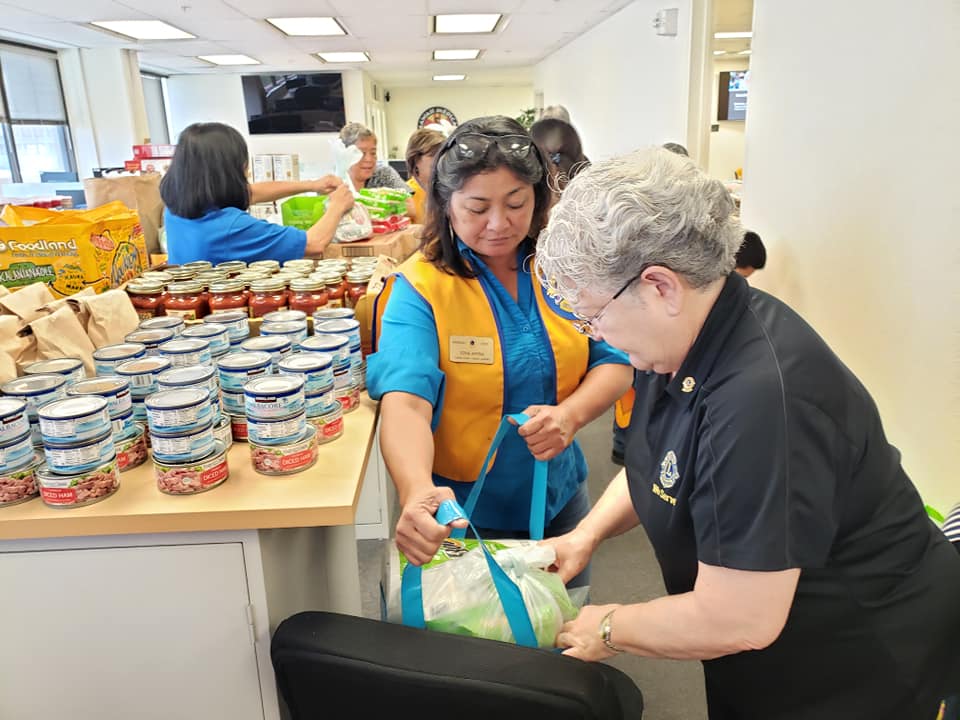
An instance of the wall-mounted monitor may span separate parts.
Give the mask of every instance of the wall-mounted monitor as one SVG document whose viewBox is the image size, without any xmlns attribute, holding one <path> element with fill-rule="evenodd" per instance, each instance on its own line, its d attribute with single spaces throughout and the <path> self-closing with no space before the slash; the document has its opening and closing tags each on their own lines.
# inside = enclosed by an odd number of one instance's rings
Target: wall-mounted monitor
<svg viewBox="0 0 960 720">
<path fill-rule="evenodd" d="M 718 120 L 725 121 L 744 121 L 746 116 L 748 94 L 750 74 L 750 70 L 738 70 L 736 71 L 724 71 L 719 73 L 718 110 Z"/>
<path fill-rule="evenodd" d="M 340 73 L 286 73 L 274 74 L 247 75 L 241 78 L 250 134 L 338 132 L 346 122 L 343 92 L 343 81 Z"/>
</svg>

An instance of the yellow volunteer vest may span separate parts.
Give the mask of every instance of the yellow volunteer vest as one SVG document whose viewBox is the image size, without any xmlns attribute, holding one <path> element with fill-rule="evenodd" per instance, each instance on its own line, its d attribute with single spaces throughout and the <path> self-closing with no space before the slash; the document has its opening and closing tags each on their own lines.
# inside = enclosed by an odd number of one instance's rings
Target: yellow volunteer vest
<svg viewBox="0 0 960 720">
<path fill-rule="evenodd" d="M 412 224 L 424 224 L 426 217 L 427 194 L 426 190 L 421 187 L 418 181 L 414 178 L 410 178 L 407 183 L 411 190 L 414 209 L 412 220 Z"/>
<path fill-rule="evenodd" d="M 502 342 L 493 311 L 479 280 L 463 278 L 439 270 L 417 253 L 399 267 L 397 273 L 403 275 L 431 306 L 436 322 L 439 342 L 440 368 L 445 374 L 444 402 L 434 436 L 435 442 L 434 473 L 455 481 L 472 482 L 476 480 L 503 413 L 504 387 L 504 371 Z M 535 275 L 530 274 L 534 294 L 552 349 L 557 371 L 557 402 L 563 401 L 578 387 L 588 368 L 589 356 L 588 338 L 576 331 L 573 325 L 552 310 Z M 379 336 L 381 320 L 394 280 L 390 277 L 375 305 L 375 336 Z"/>
</svg>

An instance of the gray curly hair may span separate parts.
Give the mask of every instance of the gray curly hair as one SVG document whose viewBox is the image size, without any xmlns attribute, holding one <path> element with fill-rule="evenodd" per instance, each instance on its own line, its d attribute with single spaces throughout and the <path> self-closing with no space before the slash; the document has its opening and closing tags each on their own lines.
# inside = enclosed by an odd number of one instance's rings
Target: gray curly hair
<svg viewBox="0 0 960 720">
<path fill-rule="evenodd" d="M 693 287 L 700 288 L 728 274 L 734 268 L 735 256 L 744 234 L 734 214 L 734 202 L 723 184 L 700 171 L 692 161 L 662 148 L 651 148 L 591 165 L 572 180 L 553 209 L 547 226 L 538 239 L 536 268 L 541 282 L 573 303 L 585 287 L 594 292 L 616 292 L 647 265 L 663 265 L 683 276 Z"/>
<path fill-rule="evenodd" d="M 340 138 L 346 148 L 351 146 L 360 140 L 372 137 L 376 138 L 375 133 L 367 127 L 360 123 L 356 122 L 350 122 L 343 126 L 340 132 Z"/>
</svg>

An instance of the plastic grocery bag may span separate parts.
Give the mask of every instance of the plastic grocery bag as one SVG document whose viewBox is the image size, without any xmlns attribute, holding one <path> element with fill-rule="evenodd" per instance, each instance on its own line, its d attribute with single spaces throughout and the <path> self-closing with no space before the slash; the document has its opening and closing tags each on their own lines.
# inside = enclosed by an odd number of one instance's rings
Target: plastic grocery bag
<svg viewBox="0 0 960 720">
<path fill-rule="evenodd" d="M 345 243 L 354 242 L 366 239 L 373 235 L 373 229 L 370 216 L 365 207 L 357 204 L 341 218 L 334 236 L 336 242 Z M 332 153 L 334 158 L 335 173 L 351 190 L 355 198 L 359 196 L 358 190 L 354 187 L 350 174 L 349 169 L 363 157 L 362 152 L 354 146 L 346 147 L 338 137 L 330 140 Z"/>
<path fill-rule="evenodd" d="M 426 627 L 432 630 L 509 642 L 516 642 L 482 551 L 476 547 L 454 561 L 445 562 L 424 571 L 422 575 L 423 607 Z M 531 543 L 511 548 L 498 549 L 493 556 L 507 575 L 519 588 L 539 646 L 551 648 L 563 624 L 576 616 L 578 611 L 559 576 L 546 570 L 555 559 L 554 548 Z"/>
</svg>

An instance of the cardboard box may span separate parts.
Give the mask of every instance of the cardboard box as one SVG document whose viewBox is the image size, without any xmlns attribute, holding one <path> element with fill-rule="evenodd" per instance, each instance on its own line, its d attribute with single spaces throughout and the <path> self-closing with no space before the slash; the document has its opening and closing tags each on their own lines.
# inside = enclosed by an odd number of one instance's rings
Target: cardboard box
<svg viewBox="0 0 960 720">
<path fill-rule="evenodd" d="M 300 180 L 300 171 L 299 156 L 295 154 L 273 155 L 273 176 L 275 181 L 292 181 L 296 182 Z"/>
<path fill-rule="evenodd" d="M 274 176 L 273 155 L 254 155 L 252 165 L 252 182 L 256 183 L 261 182 L 274 181 Z"/>
<path fill-rule="evenodd" d="M 7 206 L 0 217 L 9 226 L 0 228 L 0 283 L 12 291 L 39 281 L 46 283 L 55 297 L 66 297 L 88 287 L 100 292 L 116 287 L 141 274 L 147 268 L 148 258 L 146 244 L 138 214 L 117 201 L 93 209 L 57 211 L 36 208 Z"/>
<path fill-rule="evenodd" d="M 133 145 L 133 155 L 135 159 L 170 158 L 174 155 L 175 145 L 149 144 L 143 145 Z"/>
<path fill-rule="evenodd" d="M 393 258 L 401 262 L 410 256 L 419 248 L 421 225 L 412 225 L 406 229 L 401 231 L 379 235 L 367 240 L 349 243 L 331 243 L 322 254 L 324 258 L 376 256 L 385 255 Z"/>
</svg>

